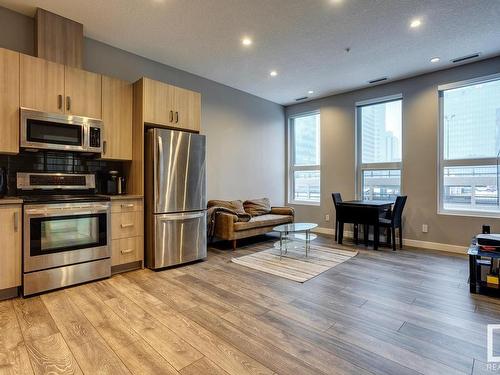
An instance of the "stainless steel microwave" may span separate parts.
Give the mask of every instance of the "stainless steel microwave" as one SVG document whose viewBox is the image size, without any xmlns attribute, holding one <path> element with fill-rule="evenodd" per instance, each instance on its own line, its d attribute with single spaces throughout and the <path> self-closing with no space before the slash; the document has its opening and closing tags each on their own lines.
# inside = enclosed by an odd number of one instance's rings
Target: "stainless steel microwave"
<svg viewBox="0 0 500 375">
<path fill-rule="evenodd" d="M 20 147 L 28 149 L 57 150 L 94 153 L 102 153 L 102 130 L 103 124 L 101 120 L 79 116 L 48 113 L 25 108 L 21 108 L 20 115 Z"/>
</svg>

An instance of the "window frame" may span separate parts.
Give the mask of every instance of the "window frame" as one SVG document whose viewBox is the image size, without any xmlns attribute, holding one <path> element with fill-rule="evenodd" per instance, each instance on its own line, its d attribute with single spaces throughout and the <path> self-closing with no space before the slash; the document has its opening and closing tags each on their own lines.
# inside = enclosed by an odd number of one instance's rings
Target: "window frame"
<svg viewBox="0 0 500 375">
<path fill-rule="evenodd" d="M 397 94 L 355 102 L 355 116 L 356 160 L 356 199 L 364 200 L 363 189 L 363 171 L 380 170 L 399 170 L 401 175 L 400 180 L 400 194 L 403 194 L 403 171 L 404 137 L 404 125 L 403 96 L 402 92 Z M 366 163 L 362 163 L 362 132 L 361 109 L 366 106 L 386 103 L 395 101 L 401 101 L 402 108 L 401 113 L 401 149 L 402 153 L 400 162 L 388 162 Z"/>
<path fill-rule="evenodd" d="M 497 166 L 497 158 L 475 158 L 446 160 L 444 157 L 444 144 L 445 140 L 444 133 L 444 91 L 500 80 L 500 73 L 439 85 L 437 89 L 438 97 L 438 152 L 437 179 L 438 183 L 437 190 L 437 213 L 441 215 L 463 216 L 476 217 L 500 217 L 500 209 L 496 211 L 470 210 L 448 209 L 444 208 L 444 169 L 447 167 L 468 167 Z M 497 183 L 497 195 L 499 187 Z M 497 168 L 497 174 L 500 172 Z"/>
<path fill-rule="evenodd" d="M 287 177 L 288 185 L 287 204 L 298 205 L 317 206 L 321 206 L 321 117 L 320 110 L 312 110 L 314 111 L 301 112 L 288 117 L 287 125 L 288 138 Z M 319 160 L 319 164 L 311 165 L 305 165 L 295 166 L 295 148 L 294 125 L 295 119 L 303 117 L 313 116 L 314 115 L 320 116 L 320 122 L 318 138 L 319 138 L 318 146 Z M 320 175 L 320 184 L 319 199 L 317 202 L 311 201 L 298 200 L 294 199 L 295 193 L 294 173 L 298 171 L 319 171 Z"/>
</svg>

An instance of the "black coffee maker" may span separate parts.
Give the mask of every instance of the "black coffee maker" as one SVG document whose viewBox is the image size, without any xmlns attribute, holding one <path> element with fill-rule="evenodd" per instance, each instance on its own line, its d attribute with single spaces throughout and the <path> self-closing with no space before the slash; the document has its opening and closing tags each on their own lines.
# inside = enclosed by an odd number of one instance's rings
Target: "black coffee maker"
<svg viewBox="0 0 500 375">
<path fill-rule="evenodd" d="M 1 167 L 0 168 L 0 198 L 2 198 L 6 195 L 7 191 L 7 176 L 5 168 Z"/>
<path fill-rule="evenodd" d="M 111 170 L 113 171 L 109 171 L 104 180 L 104 193 L 110 195 L 120 195 L 126 193 L 125 188 L 125 178 L 119 174 L 119 172 L 115 170 Z"/>
</svg>

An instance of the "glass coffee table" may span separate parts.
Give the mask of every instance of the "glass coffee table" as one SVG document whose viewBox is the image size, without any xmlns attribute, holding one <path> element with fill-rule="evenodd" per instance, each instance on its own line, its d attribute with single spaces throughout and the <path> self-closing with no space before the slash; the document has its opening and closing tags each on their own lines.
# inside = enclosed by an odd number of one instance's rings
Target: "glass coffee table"
<svg viewBox="0 0 500 375">
<path fill-rule="evenodd" d="M 316 238 L 316 235 L 310 233 L 310 231 L 318 226 L 316 223 L 291 223 L 277 226 L 273 228 L 273 231 L 279 232 L 280 236 L 280 241 L 275 244 L 275 248 L 279 246 L 280 254 L 280 260 L 283 254 L 287 254 L 289 248 L 297 249 L 301 248 L 305 249 L 306 258 L 310 249 L 310 242 Z"/>
</svg>

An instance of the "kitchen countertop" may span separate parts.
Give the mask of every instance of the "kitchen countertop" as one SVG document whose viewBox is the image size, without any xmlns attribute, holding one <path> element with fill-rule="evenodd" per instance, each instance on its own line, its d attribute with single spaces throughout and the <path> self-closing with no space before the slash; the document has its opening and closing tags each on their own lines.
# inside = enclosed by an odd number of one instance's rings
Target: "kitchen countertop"
<svg viewBox="0 0 500 375">
<path fill-rule="evenodd" d="M 23 200 L 16 197 L 12 197 L 6 196 L 4 198 L 0 198 L 0 205 L 17 204 L 22 204 L 23 202 Z"/>
<path fill-rule="evenodd" d="M 137 199 L 142 199 L 143 197 L 143 195 L 136 195 L 128 194 L 124 194 L 122 195 L 105 195 L 107 196 L 112 200 L 120 200 Z"/>
</svg>

